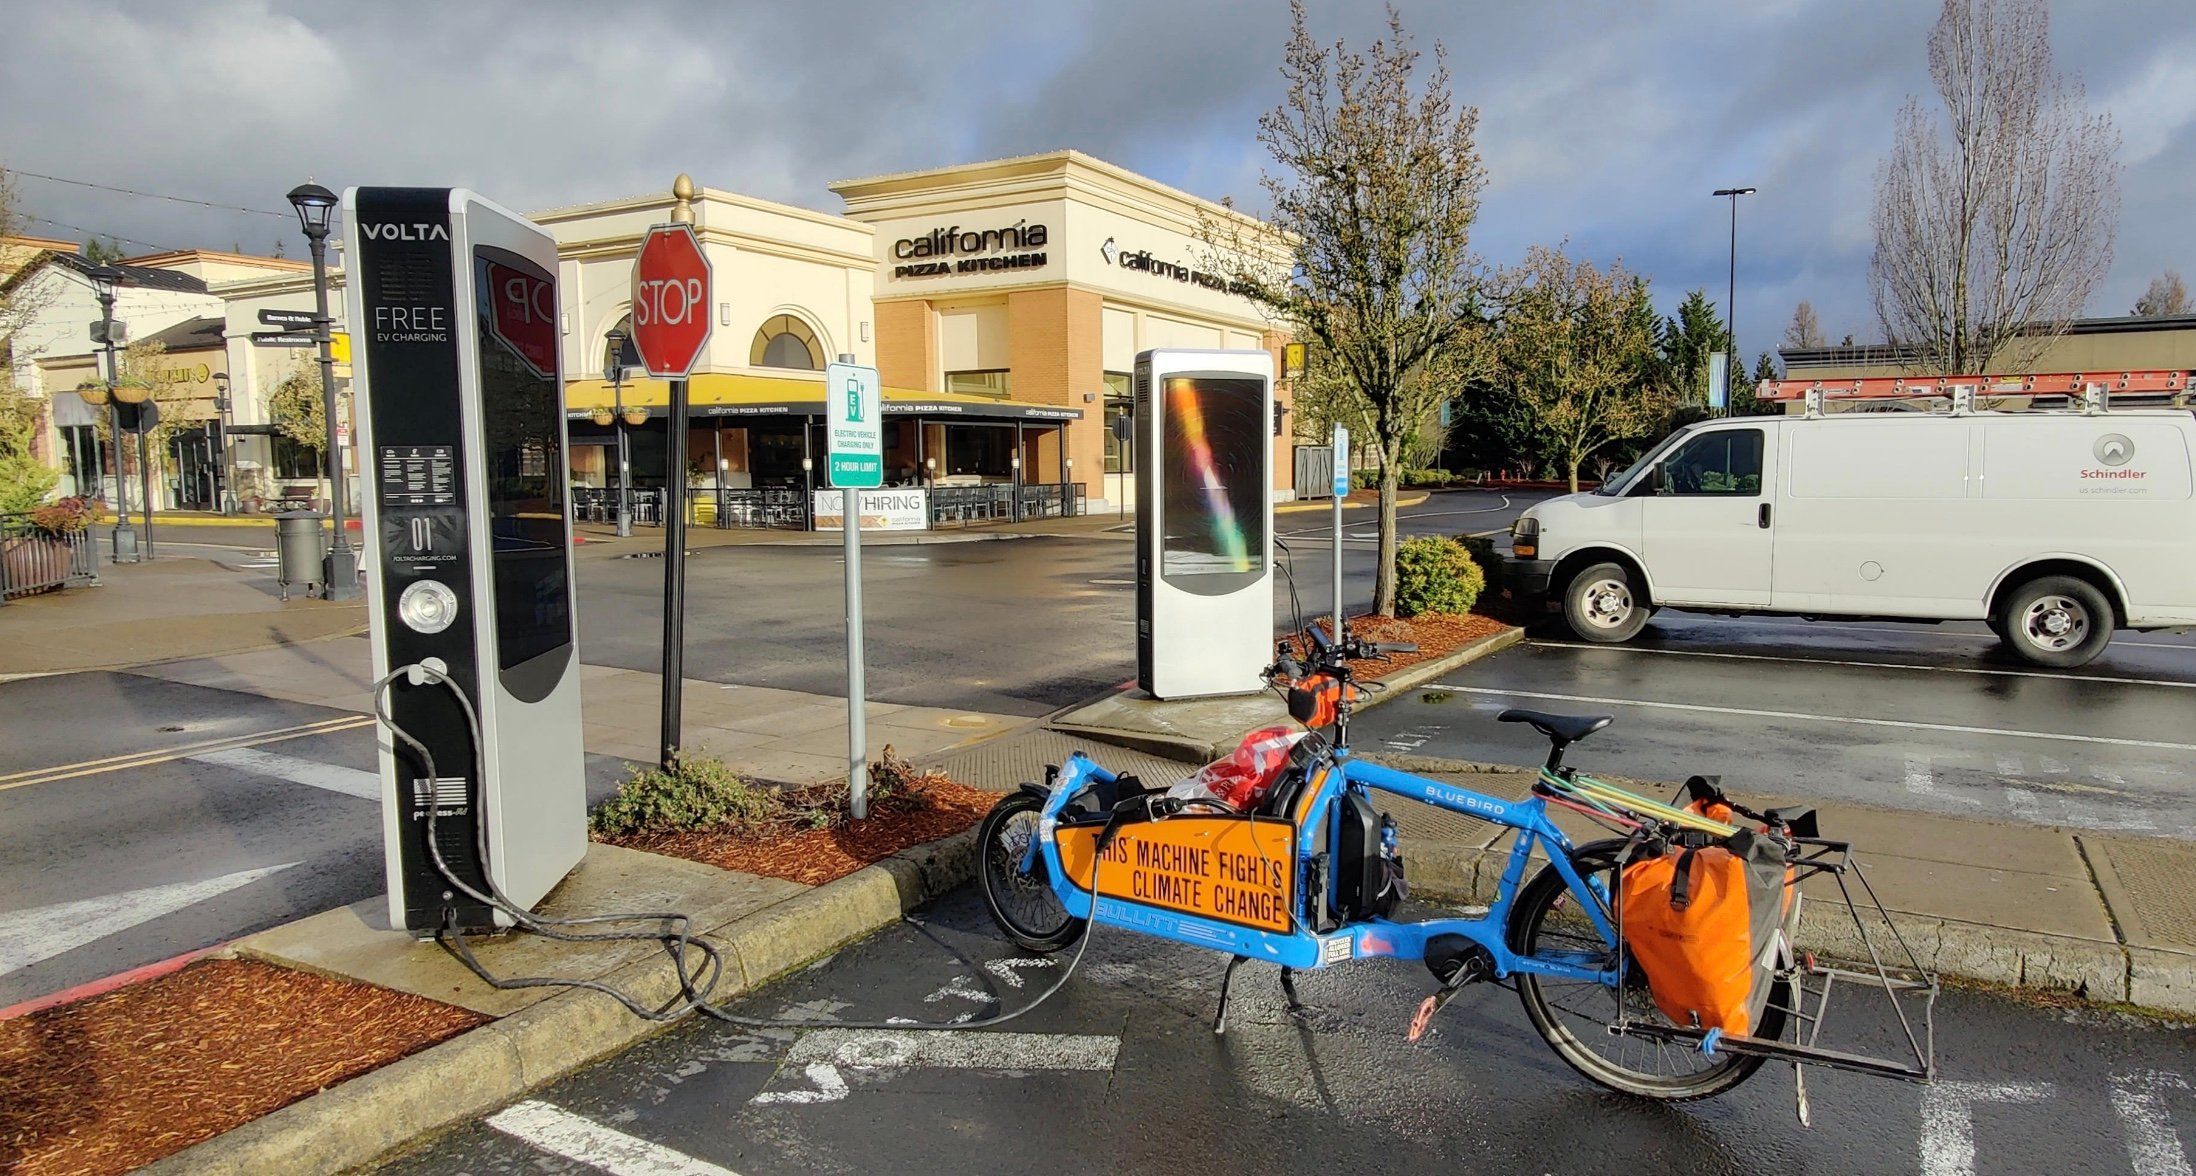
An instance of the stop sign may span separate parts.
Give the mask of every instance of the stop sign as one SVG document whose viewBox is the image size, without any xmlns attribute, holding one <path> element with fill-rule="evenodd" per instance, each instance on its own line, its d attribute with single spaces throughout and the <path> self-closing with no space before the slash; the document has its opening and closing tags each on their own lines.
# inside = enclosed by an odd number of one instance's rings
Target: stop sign
<svg viewBox="0 0 2196 1176">
<path fill-rule="evenodd" d="M 652 226 L 642 243 L 635 267 L 632 294 L 632 338 L 647 373 L 658 378 L 684 378 L 689 374 L 710 333 L 711 270 L 690 224 Z"/>
</svg>

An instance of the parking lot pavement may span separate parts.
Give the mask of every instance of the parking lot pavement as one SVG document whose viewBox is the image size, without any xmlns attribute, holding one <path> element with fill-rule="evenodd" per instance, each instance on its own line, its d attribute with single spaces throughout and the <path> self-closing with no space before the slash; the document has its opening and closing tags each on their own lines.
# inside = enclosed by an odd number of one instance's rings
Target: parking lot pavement
<svg viewBox="0 0 2196 1176">
<path fill-rule="evenodd" d="M 1270 966 L 1242 969 L 1228 1035 L 1216 1039 L 1208 1027 L 1223 958 L 1105 928 L 1059 996 L 996 1034 L 830 1029 L 829 1022 L 904 1016 L 941 1020 L 1017 1007 L 1057 979 L 1064 958 L 1028 958 L 998 936 L 969 890 L 734 1006 L 743 1014 L 813 1021 L 819 1029 L 751 1031 L 694 1021 L 387 1165 L 399 1175 L 611 1172 L 687 1176 L 900 1172 L 1075 1173 L 1193 1172 L 1876 1173 L 2178 1176 L 2196 1139 L 2191 1030 L 2116 1013 L 2038 1008 L 1983 993 L 1949 992 L 1938 1004 L 1939 1083 L 1928 1087 L 1809 1069 L 1813 1128 L 1795 1122 L 1790 1071 L 1775 1065 L 1723 1098 L 1668 1107 L 1601 1092 L 1562 1066 L 1528 1027 L 1512 995 L 1491 985 L 1469 991 L 1443 1010 L 1427 1043 L 1403 1040 L 1409 1009 L 1433 984 L 1421 966 L 1367 963 L 1305 976 L 1300 988 L 1317 1010 L 1302 1020 L 1283 1013 Z M 1850 1032 L 1867 1043 L 1874 1018 L 1857 1002 L 1824 1038 Z"/>
<path fill-rule="evenodd" d="M 1722 774 L 1741 793 L 1861 803 L 2010 821 L 2196 839 L 2196 711 L 2196 642 L 2181 634 L 2123 634 L 2095 664 L 2072 671 L 2043 670 L 2009 659 L 1981 625 L 1909 626 L 1770 618 L 1722 619 L 1664 610 L 1638 641 L 1622 646 L 1589 646 L 1550 626 L 1536 627 L 1534 639 L 1366 715 L 1351 733 L 1359 750 L 1524 765 L 1544 760 L 1548 745 L 1528 728 L 1494 721 L 1504 707 L 1617 715 L 1617 723 L 1571 751 L 1568 763 L 1644 779 L 1681 779 L 1692 773 Z"/>
</svg>

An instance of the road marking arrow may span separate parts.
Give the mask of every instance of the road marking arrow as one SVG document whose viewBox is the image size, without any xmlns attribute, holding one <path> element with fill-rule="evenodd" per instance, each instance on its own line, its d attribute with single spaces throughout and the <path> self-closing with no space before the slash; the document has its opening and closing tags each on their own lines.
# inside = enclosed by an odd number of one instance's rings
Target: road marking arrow
<svg viewBox="0 0 2196 1176">
<path fill-rule="evenodd" d="M 0 977 L 239 888 L 301 863 L 291 863 L 240 871 L 209 879 L 143 888 L 97 898 L 72 901 L 0 914 Z"/>
</svg>

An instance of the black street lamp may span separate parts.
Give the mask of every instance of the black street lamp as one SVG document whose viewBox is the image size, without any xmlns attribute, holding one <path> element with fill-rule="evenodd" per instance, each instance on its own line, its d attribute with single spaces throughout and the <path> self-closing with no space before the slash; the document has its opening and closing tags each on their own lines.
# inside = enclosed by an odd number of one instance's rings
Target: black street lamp
<svg viewBox="0 0 2196 1176">
<path fill-rule="evenodd" d="M 108 408 L 115 487 L 116 522 L 112 535 L 112 563 L 139 562 L 141 558 L 137 534 L 129 519 L 120 422 L 119 372 L 115 346 L 116 329 L 113 314 L 117 288 L 129 280 L 123 271 L 111 265 L 98 265 L 89 270 L 86 275 L 92 283 L 102 313 L 97 336 L 104 349 L 105 368 L 102 380 L 79 385 L 79 394 L 93 407 L 104 405 Z M 103 479 L 99 497 L 105 497 Z"/>
<path fill-rule="evenodd" d="M 622 383 L 625 376 L 624 350 L 628 337 L 624 330 L 614 327 L 607 334 L 608 357 L 604 376 L 612 384 L 616 432 L 617 490 L 615 510 L 615 534 L 622 538 L 631 536 L 631 518 L 628 489 L 629 460 L 624 407 L 622 403 Z"/>
<path fill-rule="evenodd" d="M 1726 310 L 1726 325 L 1730 340 L 1732 370 L 1727 370 L 1726 378 L 1727 388 L 1734 386 L 1743 376 L 1743 370 L 1738 367 L 1742 362 L 1736 348 L 1735 317 L 1735 259 L 1736 203 L 1739 196 L 1757 193 L 1755 187 L 1735 187 L 1715 190 L 1712 194 L 1717 197 L 1729 197 L 1731 211 L 1730 226 L 1730 247 Z"/>
<path fill-rule="evenodd" d="M 238 511 L 233 486 L 234 479 L 227 430 L 230 422 L 231 404 L 229 397 L 231 382 L 227 372 L 213 372 L 211 378 L 216 388 L 213 442 L 216 468 L 218 508 L 224 516 L 232 516 Z"/>
<path fill-rule="evenodd" d="M 326 242 L 338 197 L 324 186 L 309 182 L 287 193 L 308 239 L 313 263 L 316 300 L 315 329 L 323 395 L 325 445 L 330 490 L 331 519 L 334 533 L 324 572 L 324 598 L 332 600 L 354 599 L 359 595 L 357 555 L 348 541 L 343 504 L 345 489 L 338 434 L 338 415 L 333 373 L 326 265 Z"/>
</svg>

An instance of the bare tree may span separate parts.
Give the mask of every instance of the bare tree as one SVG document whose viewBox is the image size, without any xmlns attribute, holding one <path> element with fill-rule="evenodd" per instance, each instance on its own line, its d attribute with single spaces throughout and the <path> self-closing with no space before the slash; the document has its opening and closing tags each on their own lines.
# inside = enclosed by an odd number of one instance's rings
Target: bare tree
<svg viewBox="0 0 2196 1176">
<path fill-rule="evenodd" d="M 2137 301 L 2131 313 L 2138 317 L 2156 317 L 2188 315 L 2192 310 L 2189 294 L 2178 271 L 2169 270 L 2152 280 L 2144 295 Z"/>
<path fill-rule="evenodd" d="M 1614 262 L 1604 271 L 1588 261 L 1571 259 L 1561 250 L 1535 246 L 1520 266 L 1502 272 L 1495 283 L 1502 314 L 1493 342 L 1495 376 L 1521 404 L 1543 451 L 1566 470 L 1571 491 L 1577 491 L 1580 468 L 1606 446 L 1644 434 L 1667 417 L 1673 399 L 1657 376 L 1657 335 L 1646 283 Z"/>
<path fill-rule="evenodd" d="M 1362 54 L 1312 40 L 1301 0 L 1292 0 L 1292 29 L 1281 70 L 1287 89 L 1283 104 L 1260 119 L 1259 137 L 1279 167 L 1261 178 L 1271 206 L 1269 228 L 1239 218 L 1209 217 L 1203 230 L 1212 269 L 1327 356 L 1360 401 L 1380 467 L 1379 547 L 1374 611 L 1392 615 L 1396 592 L 1396 499 L 1407 443 L 1454 386 L 1429 374 L 1482 326 L 1475 300 L 1480 269 L 1468 245 L 1485 177 L 1474 140 L 1477 110 L 1454 105 L 1444 47 L 1435 44 L 1432 69 L 1414 86 L 1419 56 L 1393 7 L 1388 10 L 1389 35 Z"/>
<path fill-rule="evenodd" d="M 1797 306 L 1783 338 L 1784 346 L 1796 349 L 1818 349 L 1826 345 L 1815 311 L 1810 301 L 1803 300 Z"/>
<path fill-rule="evenodd" d="M 1926 369 L 1945 374 L 2031 363 L 2082 309 L 2110 263 L 2118 217 L 2118 135 L 2108 114 L 2090 114 L 2080 81 L 2053 71 L 2045 0 L 1946 0 L 1927 44 L 1930 73 L 1946 110 L 1941 120 L 1911 97 L 1898 117 L 1893 149 L 1878 173 L 1870 285 L 1887 342 L 1909 349 Z"/>
</svg>

